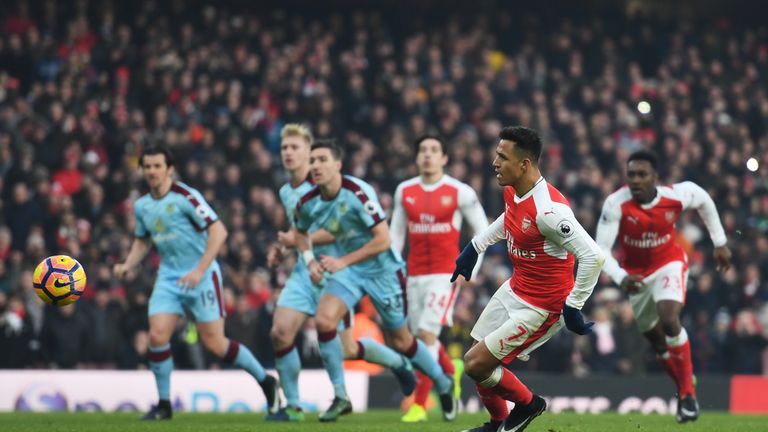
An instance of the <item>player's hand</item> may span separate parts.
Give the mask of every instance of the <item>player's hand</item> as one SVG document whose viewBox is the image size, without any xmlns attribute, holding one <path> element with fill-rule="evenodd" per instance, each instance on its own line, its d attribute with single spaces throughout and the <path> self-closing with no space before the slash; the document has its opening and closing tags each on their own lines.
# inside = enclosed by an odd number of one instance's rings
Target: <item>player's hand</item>
<svg viewBox="0 0 768 432">
<path fill-rule="evenodd" d="M 185 289 L 192 289 L 198 285 L 203 276 L 204 272 L 199 270 L 200 269 L 195 269 L 183 276 L 177 280 L 177 285 L 178 285 Z"/>
<path fill-rule="evenodd" d="M 335 257 L 326 255 L 322 255 L 320 258 L 321 266 L 327 271 L 331 273 L 337 272 L 347 267 L 346 263 L 340 258 Z"/>
<path fill-rule="evenodd" d="M 636 294 L 642 288 L 643 284 L 643 276 L 638 274 L 633 274 L 631 275 L 627 275 L 622 281 L 619 288 L 624 291 L 630 294 Z"/>
<path fill-rule="evenodd" d="M 113 268 L 113 272 L 114 276 L 118 279 L 123 279 L 127 273 L 129 269 L 127 265 L 124 263 L 117 263 L 119 264 L 115 264 Z"/>
<path fill-rule="evenodd" d="M 321 264 L 314 260 L 308 264 L 308 269 L 310 273 L 310 278 L 313 284 L 318 284 L 322 281 L 323 277 L 324 270 L 321 265 Z"/>
<path fill-rule="evenodd" d="M 732 254 L 729 248 L 725 245 L 720 247 L 715 248 L 713 253 L 716 265 L 715 270 L 726 272 L 731 266 L 731 261 Z"/>
<path fill-rule="evenodd" d="M 283 247 L 278 243 L 271 245 L 267 253 L 267 264 L 269 268 L 274 268 L 280 264 L 285 258 L 284 253 Z"/>
<path fill-rule="evenodd" d="M 564 304 L 562 314 L 564 318 L 565 324 L 568 329 L 573 332 L 580 335 L 586 335 L 592 333 L 592 327 L 595 323 L 592 321 L 585 322 L 584 318 L 580 310 Z"/>
<path fill-rule="evenodd" d="M 466 245 L 456 260 L 456 267 L 450 280 L 450 282 L 455 282 L 459 275 L 465 276 L 464 277 L 467 282 L 471 279 L 472 272 L 477 262 L 478 254 L 471 241 L 468 245 Z"/>
<path fill-rule="evenodd" d="M 296 245 L 294 232 L 291 230 L 285 231 L 278 232 L 278 240 L 284 247 L 291 248 L 295 247 Z"/>
</svg>

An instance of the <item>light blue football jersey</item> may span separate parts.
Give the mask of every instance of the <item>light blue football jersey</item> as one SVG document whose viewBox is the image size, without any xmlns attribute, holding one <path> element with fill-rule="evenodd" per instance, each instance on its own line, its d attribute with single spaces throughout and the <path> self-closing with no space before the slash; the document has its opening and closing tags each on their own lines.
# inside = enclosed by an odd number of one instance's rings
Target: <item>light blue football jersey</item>
<svg viewBox="0 0 768 432">
<path fill-rule="evenodd" d="M 315 187 L 302 197 L 298 204 L 294 215 L 296 227 L 302 231 L 309 231 L 313 227 L 324 228 L 336 238 L 335 244 L 341 257 L 361 248 L 373 238 L 372 228 L 386 219 L 384 212 L 372 187 L 360 179 L 350 176 L 343 176 L 340 193 L 333 200 L 322 200 L 319 188 Z M 388 250 L 350 267 L 361 274 L 379 274 L 383 272 L 395 272 L 402 268 L 403 264 L 400 254 L 391 247 Z"/>
<path fill-rule="evenodd" d="M 301 198 L 314 188 L 314 185 L 306 180 L 294 188 L 289 181 L 279 189 L 279 197 L 285 209 L 287 218 L 294 224 L 295 218 L 295 210 Z M 314 245 L 313 251 L 316 256 L 324 255 L 339 256 L 337 248 L 332 243 L 324 245 Z M 313 224 L 309 227 L 308 232 L 313 232 L 320 228 Z M 303 259 L 299 258 L 296 265 L 304 265 Z"/>
<path fill-rule="evenodd" d="M 174 182 L 169 192 L 164 196 L 158 199 L 153 198 L 149 193 L 142 196 L 134 203 L 135 227 L 135 236 L 142 238 L 151 238 L 160 255 L 160 266 L 159 273 L 185 273 L 192 270 L 197 265 L 204 253 L 208 239 L 207 228 L 219 218 L 215 212 L 198 191 L 180 182 Z M 210 267 L 218 266 L 215 260 Z"/>
</svg>

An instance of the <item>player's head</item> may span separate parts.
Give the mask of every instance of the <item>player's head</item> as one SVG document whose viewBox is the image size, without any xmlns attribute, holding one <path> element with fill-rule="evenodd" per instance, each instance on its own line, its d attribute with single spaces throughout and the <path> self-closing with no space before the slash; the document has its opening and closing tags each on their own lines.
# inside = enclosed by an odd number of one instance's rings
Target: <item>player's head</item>
<svg viewBox="0 0 768 432">
<path fill-rule="evenodd" d="M 321 186 L 325 185 L 332 181 L 335 177 L 340 176 L 343 156 L 343 150 L 332 138 L 325 140 L 319 140 L 314 143 L 311 148 L 310 161 L 311 173 L 313 181 L 317 184 Z"/>
<path fill-rule="evenodd" d="M 285 124 L 281 131 L 281 159 L 284 167 L 289 171 L 294 171 L 306 166 L 308 166 L 309 160 L 310 149 L 313 143 L 313 137 L 309 129 L 304 125 L 296 123 Z"/>
<path fill-rule="evenodd" d="M 432 135 L 423 135 L 416 139 L 415 144 L 417 151 L 417 155 L 416 162 L 420 175 L 438 175 L 442 173 L 448 161 L 448 157 L 446 149 L 446 145 L 442 138 Z"/>
<path fill-rule="evenodd" d="M 658 179 L 658 158 L 653 152 L 646 150 L 639 150 L 630 155 L 627 162 L 627 183 L 633 198 L 637 201 L 643 203 L 649 202 L 656 196 L 656 183 Z"/>
<path fill-rule="evenodd" d="M 538 163 L 542 150 L 541 140 L 537 132 L 529 128 L 518 126 L 503 128 L 499 134 L 500 140 L 496 149 L 496 156 L 493 165 L 497 173 L 497 180 L 501 186 L 513 185 L 521 178 L 530 173 L 538 174 Z"/>
<path fill-rule="evenodd" d="M 141 166 L 146 181 L 151 189 L 156 189 L 163 185 L 165 182 L 170 181 L 174 171 L 174 158 L 172 152 L 165 146 L 158 145 L 149 147 L 145 150 L 140 159 Z"/>
</svg>

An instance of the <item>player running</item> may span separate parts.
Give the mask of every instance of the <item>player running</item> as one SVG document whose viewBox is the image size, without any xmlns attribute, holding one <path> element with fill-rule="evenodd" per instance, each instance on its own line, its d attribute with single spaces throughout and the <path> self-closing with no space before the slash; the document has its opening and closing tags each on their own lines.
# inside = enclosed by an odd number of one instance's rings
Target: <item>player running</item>
<svg viewBox="0 0 768 432">
<path fill-rule="evenodd" d="M 274 316 L 271 334 L 276 360 L 276 365 L 288 406 L 266 417 L 269 421 L 304 421 L 304 415 L 299 405 L 298 379 L 301 366 L 300 357 L 294 343 L 297 334 L 309 317 L 315 314 L 323 286 L 313 284 L 303 260 L 299 257 L 291 274 L 280 294 Z M 281 130 L 281 158 L 284 166 L 290 174 L 291 180 L 280 189 L 279 195 L 289 218 L 293 222 L 293 213 L 300 198 L 315 186 L 309 179 L 309 154 L 313 139 L 311 133 L 304 125 L 288 124 Z M 401 356 L 389 348 L 369 338 L 365 338 L 355 341 L 349 329 L 351 322 L 351 318 L 342 320 L 340 327 L 346 358 L 358 358 L 362 354 L 366 360 L 393 368 L 393 372 L 400 382 L 406 395 L 412 393 L 415 385 L 415 376 Z M 325 230 L 310 226 L 314 254 L 337 255 L 333 236 Z M 335 364 L 327 369 L 335 389 L 336 397 L 346 399 L 342 364 Z M 281 246 L 291 248 L 295 246 L 292 231 L 278 233 Z M 269 255 L 270 265 L 276 265 L 282 258 L 281 248 L 272 248 Z M 335 412 L 330 410 L 320 415 L 321 422 L 335 419 Z"/>
<path fill-rule="evenodd" d="M 227 236 L 227 230 L 214 211 L 198 191 L 182 183 L 173 180 L 174 161 L 169 149 L 162 147 L 153 147 L 146 150 L 140 160 L 144 177 L 151 191 L 134 202 L 135 238 L 125 262 L 114 265 L 114 276 L 121 278 L 140 263 L 154 244 L 160 256 L 160 265 L 149 303 L 149 328 L 150 346 L 148 356 L 150 367 L 155 377 L 160 402 L 142 418 L 148 420 L 172 419 L 172 409 L 170 399 L 170 377 L 173 367 L 170 339 L 178 321 L 187 311 L 194 318 L 203 346 L 226 363 L 230 363 L 245 370 L 257 380 L 266 397 L 268 412 L 275 412 L 280 405 L 277 379 L 269 376 L 247 347 L 226 337 L 224 333 L 224 311 L 221 270 L 215 259 Z"/>
<path fill-rule="evenodd" d="M 688 274 L 688 258 L 675 239 L 675 224 L 680 214 L 686 209 L 695 208 L 706 225 L 713 243 L 716 269 L 726 271 L 730 266 L 731 251 L 726 245 L 727 240 L 713 200 L 701 187 L 689 181 L 666 186 L 658 186 L 657 157 L 652 153 L 643 150 L 631 154 L 627 163 L 627 185 L 612 194 L 605 200 L 595 239 L 607 256 L 604 270 L 620 288 L 628 292 L 637 324 L 657 354 L 657 358 L 675 382 L 678 390 L 678 405 L 676 419 L 680 423 L 696 420 L 700 413 L 693 382 L 693 372 L 688 335 L 679 318 L 684 304 Z M 612 256 L 612 249 L 617 236 L 623 258 L 621 264 Z"/>
<path fill-rule="evenodd" d="M 504 189 L 505 212 L 485 230 L 474 237 L 457 258 L 452 281 L 460 275 L 469 280 L 479 254 L 491 245 L 503 240 L 507 243 L 509 257 L 514 266 L 513 276 L 498 289 L 478 319 L 470 335 L 477 341 L 464 357 L 467 375 L 476 381 L 481 400 L 490 413 L 491 421 L 470 431 L 521 431 L 547 408 L 545 400 L 532 392 L 510 371 L 504 367 L 516 358 L 527 359 L 529 353 L 550 339 L 564 325 L 575 333 L 583 335 L 591 332 L 592 322 L 585 322 L 580 311 L 596 284 L 603 261 L 602 251 L 577 221 L 567 201 L 559 191 L 542 177 L 538 166 L 542 145 L 537 132 L 524 127 L 505 127 L 500 133 L 493 164 L 498 182 Z M 574 279 L 574 257 L 580 262 Z M 515 402 L 513 410 L 509 411 L 507 401 Z"/>
<path fill-rule="evenodd" d="M 450 421 L 456 417 L 457 405 L 453 392 L 452 378 L 443 374 L 441 368 L 422 343 L 412 336 L 406 325 L 407 303 L 403 263 L 398 253 L 392 249 L 386 220 L 373 188 L 359 179 L 341 174 L 342 151 L 333 141 L 324 141 L 313 144 L 311 154 L 311 175 L 317 185 L 299 201 L 295 214 L 296 242 L 314 282 L 320 282 L 328 272 L 326 289 L 321 298 L 315 318 L 322 357 L 326 363 L 337 363 L 342 353 L 342 344 L 336 333 L 336 325 L 346 313 L 352 310 L 364 293 L 368 294 L 381 317 L 389 342 L 394 349 L 408 357 L 413 365 L 429 376 L 434 381 L 439 394 L 445 418 Z M 341 256 L 324 255 L 316 258 L 312 252 L 307 231 L 314 224 L 330 232 L 335 238 Z M 331 408 L 341 415 L 352 410 L 349 401 L 335 398 Z M 365 350 L 363 357 L 368 358 L 367 347 L 359 346 Z"/>
<path fill-rule="evenodd" d="M 443 326 L 452 326 L 453 310 L 459 289 L 458 284 L 449 282 L 459 250 L 458 245 L 462 222 L 466 218 L 476 235 L 488 226 L 487 218 L 474 190 L 469 186 L 445 174 L 444 168 L 449 160 L 443 140 L 434 136 L 422 136 L 416 140 L 419 176 L 405 181 L 397 187 L 394 198 L 394 207 L 390 232 L 394 249 L 402 253 L 407 238 L 409 244 L 407 289 L 408 321 L 411 332 L 422 340 L 431 356 L 437 359 L 444 373 L 454 377 L 456 396 L 460 396 L 460 380 L 463 370 L 455 367 L 438 338 Z M 433 382 L 419 371 L 414 403 L 402 418 L 403 422 L 427 421 L 426 403 Z M 479 261 L 474 272 L 480 268 Z"/>
</svg>

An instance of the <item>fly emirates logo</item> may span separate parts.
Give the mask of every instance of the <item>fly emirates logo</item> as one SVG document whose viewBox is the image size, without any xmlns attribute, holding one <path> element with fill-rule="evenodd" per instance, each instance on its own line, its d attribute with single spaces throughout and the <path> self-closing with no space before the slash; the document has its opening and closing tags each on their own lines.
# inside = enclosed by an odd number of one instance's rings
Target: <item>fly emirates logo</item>
<svg viewBox="0 0 768 432">
<path fill-rule="evenodd" d="M 625 234 L 623 238 L 624 244 L 631 247 L 648 249 L 657 247 L 668 243 L 671 239 L 671 234 L 666 234 L 662 236 L 655 232 L 643 232 L 641 239 L 633 238 Z"/>
<path fill-rule="evenodd" d="M 422 213 L 420 215 L 419 222 L 409 222 L 408 225 L 409 232 L 413 234 L 442 234 L 451 232 L 452 228 L 451 224 L 447 222 L 436 222 L 436 217 L 430 214 Z"/>
<path fill-rule="evenodd" d="M 518 248 L 514 246 L 514 239 L 507 230 L 506 235 L 507 248 L 510 254 L 515 257 L 519 258 L 530 259 L 536 259 L 536 251 L 532 250 L 527 250 Z"/>
</svg>

